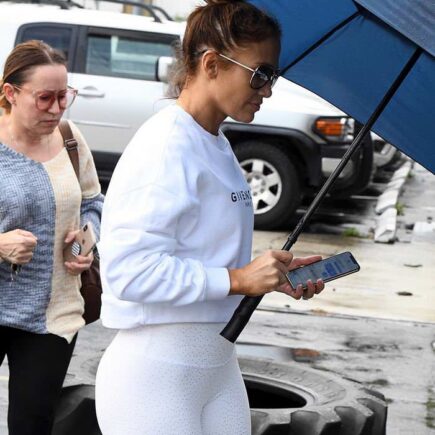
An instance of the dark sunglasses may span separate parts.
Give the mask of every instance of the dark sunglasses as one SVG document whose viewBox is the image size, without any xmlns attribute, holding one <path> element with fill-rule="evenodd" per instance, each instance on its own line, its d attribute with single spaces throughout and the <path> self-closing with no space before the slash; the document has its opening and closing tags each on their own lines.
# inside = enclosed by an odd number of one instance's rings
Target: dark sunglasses
<svg viewBox="0 0 435 435">
<path fill-rule="evenodd" d="M 272 88 L 280 75 L 280 71 L 268 65 L 261 65 L 254 69 L 239 62 L 231 58 L 217 52 L 218 55 L 226 60 L 231 62 L 252 72 L 250 83 L 251 88 L 257 90 L 263 87 L 269 82 Z"/>
</svg>

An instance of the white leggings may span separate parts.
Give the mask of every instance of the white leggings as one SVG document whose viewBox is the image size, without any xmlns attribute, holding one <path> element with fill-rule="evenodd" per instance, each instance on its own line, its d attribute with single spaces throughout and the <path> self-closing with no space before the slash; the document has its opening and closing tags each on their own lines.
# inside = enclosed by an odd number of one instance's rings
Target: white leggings
<svg viewBox="0 0 435 435">
<path fill-rule="evenodd" d="M 236 357 L 235 346 L 219 335 L 224 324 L 189 323 L 181 324 L 149 325 L 130 330 L 121 330 L 107 349 L 99 365 L 96 382 L 96 406 L 98 421 L 103 435 L 249 435 L 251 431 L 248 399 Z"/>
</svg>

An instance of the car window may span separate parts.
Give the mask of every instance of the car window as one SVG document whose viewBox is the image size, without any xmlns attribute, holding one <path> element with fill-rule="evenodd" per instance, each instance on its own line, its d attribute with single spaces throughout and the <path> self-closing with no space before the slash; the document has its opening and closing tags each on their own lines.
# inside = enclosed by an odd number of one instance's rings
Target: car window
<svg viewBox="0 0 435 435">
<path fill-rule="evenodd" d="M 169 56 L 173 55 L 173 50 L 170 41 L 154 41 L 114 35 L 91 35 L 88 36 L 88 46 L 85 67 L 85 72 L 89 74 L 147 80 L 155 80 L 156 62 L 159 56 Z"/>
<path fill-rule="evenodd" d="M 55 26 L 38 24 L 39 25 L 28 25 L 22 28 L 18 42 L 22 42 L 33 39 L 41 40 L 62 52 L 69 61 L 72 35 L 73 29 L 70 27 Z"/>
</svg>

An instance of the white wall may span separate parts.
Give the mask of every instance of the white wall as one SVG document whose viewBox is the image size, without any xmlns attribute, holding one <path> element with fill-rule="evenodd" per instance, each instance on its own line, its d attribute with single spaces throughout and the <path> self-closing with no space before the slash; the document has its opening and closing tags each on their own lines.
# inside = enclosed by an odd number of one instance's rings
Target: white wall
<svg viewBox="0 0 435 435">
<path fill-rule="evenodd" d="M 193 9 L 198 5 L 205 3 L 201 0 L 153 0 L 152 4 L 159 6 L 163 8 L 174 18 L 186 18 Z"/>
<path fill-rule="evenodd" d="M 161 7 L 167 11 L 169 15 L 176 19 L 185 19 L 189 14 L 197 5 L 204 4 L 204 0 L 149 0 L 145 1 L 139 0 L 133 0 L 135 1 L 142 2 L 146 4 L 153 4 Z M 118 4 L 104 2 L 100 2 L 93 0 L 74 0 L 84 6 L 91 9 L 95 8 L 112 11 L 120 12 L 123 8 L 122 5 Z"/>
</svg>

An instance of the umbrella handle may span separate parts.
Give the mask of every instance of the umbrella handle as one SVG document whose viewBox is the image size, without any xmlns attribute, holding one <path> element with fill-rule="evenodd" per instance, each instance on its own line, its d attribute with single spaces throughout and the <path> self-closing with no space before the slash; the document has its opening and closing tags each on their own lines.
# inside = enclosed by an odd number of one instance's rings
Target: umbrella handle
<svg viewBox="0 0 435 435">
<path fill-rule="evenodd" d="M 223 329 L 220 334 L 230 342 L 234 343 L 249 321 L 251 316 L 261 301 L 264 296 L 259 296 L 253 297 L 245 296 L 242 300 L 239 305 L 236 309 L 231 319 Z"/>
<path fill-rule="evenodd" d="M 310 218 L 314 213 L 329 190 L 333 183 L 340 174 L 354 153 L 360 146 L 366 136 L 402 83 L 424 50 L 420 47 L 417 48 L 384 96 L 382 100 L 372 114 L 367 122 L 360 131 L 346 152 L 339 164 L 329 177 L 320 190 L 304 215 L 299 221 L 293 232 L 292 232 L 282 250 L 290 250 Z M 236 309 L 232 317 L 220 334 L 229 341 L 234 343 L 247 324 L 253 313 L 261 301 L 263 296 L 251 297 L 245 296 Z"/>
</svg>

